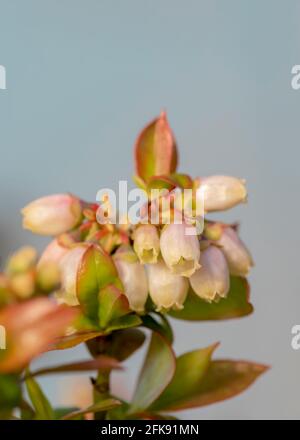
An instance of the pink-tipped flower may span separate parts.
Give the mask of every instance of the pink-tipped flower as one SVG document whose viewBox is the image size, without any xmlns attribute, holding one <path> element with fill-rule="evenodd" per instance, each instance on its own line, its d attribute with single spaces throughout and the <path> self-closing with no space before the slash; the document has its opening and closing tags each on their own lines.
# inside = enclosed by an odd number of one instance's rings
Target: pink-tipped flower
<svg viewBox="0 0 300 440">
<path fill-rule="evenodd" d="M 77 297 L 77 276 L 78 272 L 83 256 L 87 249 L 85 246 L 79 245 L 69 250 L 61 260 L 60 265 L 62 288 L 56 298 L 61 302 L 73 306 L 80 305 Z"/>
<path fill-rule="evenodd" d="M 206 250 L 202 251 L 200 261 L 201 267 L 191 276 L 190 281 L 192 287 L 195 293 L 201 298 L 209 302 L 216 301 L 227 296 L 230 284 L 229 276 L 229 272 L 226 260 L 221 250 L 215 246 L 209 246 Z"/>
<path fill-rule="evenodd" d="M 226 176 L 219 176 L 217 175 L 208 177 L 200 178 L 200 184 L 197 193 L 199 201 L 204 203 L 204 209 L 206 212 L 227 210 L 242 202 L 245 202 L 247 198 L 247 191 L 245 185 L 245 181 L 234 177 Z"/>
<path fill-rule="evenodd" d="M 150 264 L 157 263 L 158 256 L 160 251 L 160 244 L 159 235 L 157 229 L 154 225 L 147 224 L 139 226 L 134 232 L 134 249 L 141 263 L 146 264 Z"/>
<path fill-rule="evenodd" d="M 227 260 L 227 261 L 231 275 L 241 276 L 245 276 L 249 273 L 250 269 L 253 265 L 253 260 L 251 255 L 249 251 L 243 242 L 242 242 L 237 233 L 234 229 L 230 227 L 226 227 L 223 231 L 221 238 L 217 242 L 220 246 Z"/>
<path fill-rule="evenodd" d="M 79 199 L 69 194 L 59 194 L 55 195 L 47 196 L 36 200 L 27 205 L 22 211 L 23 217 L 23 227 L 37 234 L 44 235 L 57 235 L 72 229 L 78 224 L 81 218 L 81 205 Z"/>
<path fill-rule="evenodd" d="M 148 268 L 148 279 L 150 296 L 158 311 L 172 309 L 177 310 L 182 309 L 188 292 L 189 284 L 187 278 L 172 273 L 163 261 L 159 261 L 157 264 L 149 265 Z"/>
<path fill-rule="evenodd" d="M 138 260 L 130 246 L 121 246 L 115 254 L 114 261 L 118 271 L 119 276 L 123 284 L 126 296 L 128 300 L 131 309 L 139 313 L 144 311 L 145 304 L 147 300 L 148 292 L 148 283 L 145 268 Z"/>
<path fill-rule="evenodd" d="M 199 268 L 200 250 L 199 242 L 195 227 L 186 225 L 185 222 L 181 224 L 173 224 L 167 225 L 161 233 L 160 244 L 161 251 L 164 261 L 171 271 L 172 273 L 183 276 L 189 277 Z"/>
</svg>

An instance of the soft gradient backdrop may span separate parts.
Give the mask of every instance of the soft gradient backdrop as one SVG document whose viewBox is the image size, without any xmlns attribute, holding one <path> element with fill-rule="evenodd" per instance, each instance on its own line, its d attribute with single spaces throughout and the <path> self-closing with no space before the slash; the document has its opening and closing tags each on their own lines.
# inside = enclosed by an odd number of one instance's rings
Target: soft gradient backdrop
<svg viewBox="0 0 300 440">
<path fill-rule="evenodd" d="M 0 199 L 1 203 L 0 252 L 2 262 L 11 251 L 26 243 L 32 243 L 40 247 L 48 241 L 21 230 L 20 208 L 33 199 L 51 193 L 70 191 L 94 201 L 97 190 L 103 187 L 116 187 L 118 179 L 130 179 L 133 172 L 132 149 L 136 133 L 163 108 L 167 109 L 180 149 L 180 169 L 194 176 L 221 173 L 236 175 L 248 179 L 249 203 L 225 215 L 225 220 L 241 220 L 242 236 L 252 250 L 256 264 L 251 276 L 252 300 L 256 308 L 255 314 L 245 319 L 220 323 L 192 324 L 176 321 L 176 349 L 178 353 L 221 341 L 217 356 L 255 360 L 272 365 L 272 369 L 244 394 L 227 402 L 180 414 L 184 418 L 201 419 L 228 418 L 300 418 L 300 353 L 291 349 L 291 327 L 300 323 L 299 260 L 299 176 L 300 92 L 291 88 L 291 67 L 300 63 L 300 1 L 254 0 L 180 0 L 0 0 L 0 63 L 7 68 L 7 91 L 0 90 Z M 61 395 L 68 390 L 69 400 L 84 393 L 85 375 L 75 381 L 68 376 L 41 380 L 53 402 L 68 401 Z M 131 393 L 142 352 L 128 361 L 123 384 L 119 373 L 115 378 L 115 387 L 125 396 Z M 46 357 L 49 362 L 88 355 L 83 348 Z"/>
</svg>

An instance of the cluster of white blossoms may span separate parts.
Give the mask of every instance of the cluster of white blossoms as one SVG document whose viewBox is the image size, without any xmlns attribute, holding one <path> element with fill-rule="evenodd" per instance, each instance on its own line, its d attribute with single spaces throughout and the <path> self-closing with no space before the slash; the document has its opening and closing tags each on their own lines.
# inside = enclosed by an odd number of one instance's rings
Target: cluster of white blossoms
<svg viewBox="0 0 300 440">
<path fill-rule="evenodd" d="M 206 221 L 203 233 L 199 236 L 189 229 L 196 228 L 188 223 L 162 225 L 142 224 L 133 227 L 127 231 L 128 243 L 115 246 L 110 252 L 124 287 L 131 309 L 139 313 L 143 312 L 149 294 L 156 310 L 163 311 L 182 308 L 190 288 L 201 298 L 209 302 L 216 301 L 227 296 L 230 286 L 230 275 L 246 277 L 253 263 L 250 253 L 239 237 L 235 227 L 221 223 Z M 58 235 L 71 230 L 75 231 L 82 218 L 82 203 L 74 196 L 63 194 L 42 198 L 29 204 L 23 211 L 25 227 L 37 233 L 45 235 Z M 76 292 L 76 276 L 86 247 L 79 237 L 71 246 L 65 246 L 57 236 L 48 246 L 41 257 L 39 266 L 53 261 L 59 264 L 62 277 L 62 289 L 59 299 L 70 305 L 79 304 Z M 246 188 L 242 180 L 227 176 L 214 176 L 197 180 L 205 189 L 204 194 L 205 212 L 226 210 L 246 200 Z"/>
</svg>

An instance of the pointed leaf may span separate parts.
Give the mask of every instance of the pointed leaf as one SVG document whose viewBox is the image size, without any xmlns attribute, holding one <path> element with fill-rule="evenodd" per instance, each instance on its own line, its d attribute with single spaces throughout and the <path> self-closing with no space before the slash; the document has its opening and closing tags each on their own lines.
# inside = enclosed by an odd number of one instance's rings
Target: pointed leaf
<svg viewBox="0 0 300 440">
<path fill-rule="evenodd" d="M 113 285 L 109 285 L 101 290 L 99 294 L 99 315 L 98 313 L 99 320 L 99 324 L 101 328 L 106 328 L 108 324 L 130 313 L 129 303 L 127 298 L 123 292 Z"/>
<path fill-rule="evenodd" d="M 33 407 L 35 411 L 35 419 L 42 420 L 54 420 L 55 418 L 54 412 L 47 398 L 40 387 L 38 383 L 33 378 L 29 376 L 25 382 L 28 394 L 32 403 Z"/>
<path fill-rule="evenodd" d="M 108 411 L 122 404 L 121 403 L 121 402 L 117 400 L 112 398 L 108 398 L 81 410 L 75 411 L 62 417 L 63 420 L 69 420 L 74 419 L 79 417 L 77 416 L 83 415 L 89 413 L 94 413 L 99 412 Z"/>
<path fill-rule="evenodd" d="M 172 311 L 168 314 L 177 319 L 190 320 L 194 321 L 219 320 L 224 320 L 246 316 L 253 312 L 253 307 L 249 300 L 249 284 L 245 278 L 237 277 L 231 277 L 230 284 L 230 290 L 226 299 L 222 299 L 217 303 L 208 303 L 201 299 L 190 289 L 187 299 L 184 304 L 184 308 L 179 311 Z"/>
<path fill-rule="evenodd" d="M 80 266 L 77 275 L 77 296 L 86 314 L 92 318 L 97 319 L 98 303 L 98 295 L 99 291 L 108 285 L 113 284 L 122 289 L 122 284 L 119 280 L 117 270 L 112 259 L 100 246 L 90 245 L 87 249 L 82 258 Z"/>
<path fill-rule="evenodd" d="M 140 374 L 137 386 L 129 412 L 132 414 L 137 412 L 141 412 L 146 409 L 155 401 L 168 385 L 172 379 L 175 371 L 175 357 L 171 347 L 164 338 L 157 333 L 153 333 L 141 373 Z"/>
<path fill-rule="evenodd" d="M 31 372 L 31 377 L 41 376 L 42 375 L 59 373 L 76 372 L 89 371 L 100 370 L 104 370 L 121 369 L 121 367 L 117 360 L 108 356 L 102 355 L 94 359 L 87 361 L 77 362 L 46 368 L 40 369 L 32 373 Z"/>
<path fill-rule="evenodd" d="M 176 182 L 169 177 L 165 176 L 161 175 L 163 176 L 154 176 L 150 178 L 147 187 L 148 190 L 155 189 L 168 189 L 166 190 L 171 191 L 177 186 Z"/>
<path fill-rule="evenodd" d="M 268 369 L 268 366 L 242 361 L 218 360 L 211 363 L 207 373 L 203 379 L 199 387 L 195 388 L 194 392 L 188 394 L 179 402 L 170 402 L 165 406 L 164 410 L 172 411 L 192 408 L 204 406 L 231 398 L 239 394 L 249 387 L 252 383 L 256 381 L 258 377 Z"/>
<path fill-rule="evenodd" d="M 190 396 L 199 387 L 203 380 L 211 362 L 211 357 L 218 344 L 214 344 L 206 348 L 189 352 L 178 357 L 176 361 L 176 370 L 172 381 L 158 399 L 151 405 L 151 410 L 158 411 L 167 408 L 176 406 L 180 406 L 180 404 L 186 400 L 186 396 Z"/>
<path fill-rule="evenodd" d="M 167 319 L 164 315 L 157 313 L 152 313 L 154 314 L 149 314 L 142 316 L 142 322 L 144 326 L 145 327 L 150 329 L 151 330 L 160 334 L 167 339 L 167 340 L 171 345 L 173 342 L 173 332 L 171 327 Z"/>
<path fill-rule="evenodd" d="M 136 173 L 141 178 L 147 183 L 152 176 L 167 175 L 175 172 L 177 165 L 177 150 L 175 141 L 164 111 L 161 115 L 144 128 L 137 139 L 135 147 Z"/>
<path fill-rule="evenodd" d="M 113 321 L 112 321 L 106 329 L 106 333 L 110 333 L 117 330 L 126 329 L 133 327 L 137 327 L 137 326 L 141 325 L 142 321 L 140 317 L 138 315 L 134 314 L 129 314 Z"/>
<path fill-rule="evenodd" d="M 185 174 L 175 173 L 170 176 L 173 182 L 174 181 L 180 187 L 184 189 L 189 189 L 193 188 L 193 182 L 192 178 L 189 175 Z"/>
<path fill-rule="evenodd" d="M 86 342 L 99 336 L 105 335 L 103 331 L 87 331 L 89 332 L 76 333 L 66 336 L 60 338 L 56 340 L 54 344 L 50 347 L 50 350 L 62 350 L 72 348 L 84 342 Z"/>
</svg>

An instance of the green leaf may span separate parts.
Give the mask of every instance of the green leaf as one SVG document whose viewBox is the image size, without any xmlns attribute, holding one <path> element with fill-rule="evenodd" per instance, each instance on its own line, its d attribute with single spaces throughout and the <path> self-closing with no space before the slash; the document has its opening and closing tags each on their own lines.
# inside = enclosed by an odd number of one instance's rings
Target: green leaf
<svg viewBox="0 0 300 440">
<path fill-rule="evenodd" d="M 42 420 L 54 420 L 55 418 L 54 412 L 47 398 L 40 387 L 38 383 L 33 378 L 29 376 L 25 381 L 28 394 L 32 403 L 33 407 L 35 410 L 35 419 Z M 27 373 L 30 374 L 30 372 Z"/>
<path fill-rule="evenodd" d="M 157 190 L 163 189 L 167 189 L 165 190 L 172 191 L 176 186 L 176 182 L 167 176 L 154 176 L 150 178 L 147 187 L 148 190 L 155 189 L 159 189 Z"/>
<path fill-rule="evenodd" d="M 187 397 L 194 393 L 200 385 L 208 369 L 211 362 L 211 357 L 218 344 L 214 344 L 206 348 L 189 352 L 177 358 L 176 363 L 176 370 L 173 378 L 171 382 L 161 395 L 151 406 L 151 410 L 158 411 L 170 407 L 179 406 L 185 401 Z"/>
<path fill-rule="evenodd" d="M 129 303 L 127 298 L 123 292 L 113 285 L 109 285 L 101 290 L 99 294 L 99 306 L 98 321 L 101 328 L 105 329 L 108 325 L 110 323 L 130 313 Z"/>
<path fill-rule="evenodd" d="M 170 176 L 173 181 L 180 187 L 184 189 L 189 189 L 193 188 L 193 181 L 189 175 L 185 174 L 184 174 L 175 173 Z"/>
<path fill-rule="evenodd" d="M 262 374 L 269 368 L 267 366 L 243 361 L 218 360 L 211 363 L 207 372 L 199 386 L 195 387 L 194 391 L 186 394 L 185 398 L 180 401 L 169 402 L 164 406 L 164 410 L 173 411 L 205 406 L 211 404 L 225 400 L 235 396 L 239 394 L 249 387 Z"/>
<path fill-rule="evenodd" d="M 101 355 L 96 358 L 91 360 L 60 365 L 54 367 L 44 368 L 31 373 L 29 377 L 34 377 L 48 374 L 52 374 L 72 372 L 92 371 L 97 370 L 105 370 L 120 369 L 121 367 L 117 360 L 111 357 L 105 355 Z"/>
<path fill-rule="evenodd" d="M 108 411 L 122 404 L 121 403 L 121 402 L 117 400 L 112 398 L 108 398 L 108 399 L 103 400 L 84 409 L 72 412 L 62 417 L 63 420 L 67 420 L 76 419 L 80 416 L 89 413 L 94 413 L 99 412 Z"/>
<path fill-rule="evenodd" d="M 112 284 L 121 289 L 122 289 L 122 284 L 118 277 L 117 270 L 111 257 L 99 246 L 93 245 L 89 245 L 83 256 L 77 275 L 77 296 L 87 316 L 97 320 L 98 310 L 98 295 L 99 291 L 110 284 Z"/>
<path fill-rule="evenodd" d="M 171 347 L 163 337 L 157 333 L 153 333 L 143 367 L 141 371 L 129 413 L 133 414 L 145 410 L 155 401 L 168 385 L 172 379 L 175 371 L 175 356 Z"/>
<path fill-rule="evenodd" d="M 157 313 L 152 313 L 154 314 L 149 314 L 142 316 L 142 320 L 143 326 L 151 330 L 160 334 L 167 339 L 167 340 L 171 345 L 173 342 L 173 332 L 171 327 L 167 319 L 164 315 Z"/>
<path fill-rule="evenodd" d="M 176 171 L 177 163 L 177 149 L 175 141 L 164 111 L 161 115 L 144 128 L 138 137 L 135 147 L 136 174 L 147 183 L 152 176 L 164 175 L 168 175 Z"/>
<path fill-rule="evenodd" d="M 4 409 L 5 410 L 12 409 L 17 406 L 21 399 L 21 390 L 18 376 L 10 374 L 0 374 L 0 410 Z"/>
<path fill-rule="evenodd" d="M 201 299 L 190 289 L 187 299 L 184 304 L 184 308 L 179 311 L 172 311 L 168 314 L 177 319 L 197 321 L 216 320 L 224 320 L 246 316 L 253 312 L 253 307 L 249 300 L 249 284 L 245 278 L 237 277 L 231 277 L 230 282 L 230 290 L 226 299 L 222 299 L 217 303 L 208 303 Z"/>
<path fill-rule="evenodd" d="M 112 322 L 106 329 L 106 333 L 110 333 L 116 330 L 126 329 L 128 328 L 140 326 L 142 322 L 140 317 L 138 315 L 134 314 L 130 314 L 122 317 L 113 321 Z"/>
<path fill-rule="evenodd" d="M 55 419 L 57 420 L 61 419 L 66 415 L 80 410 L 80 408 L 74 407 L 60 407 L 54 409 Z M 82 416 L 78 416 L 78 420 L 82 420 L 83 418 Z"/>
</svg>

